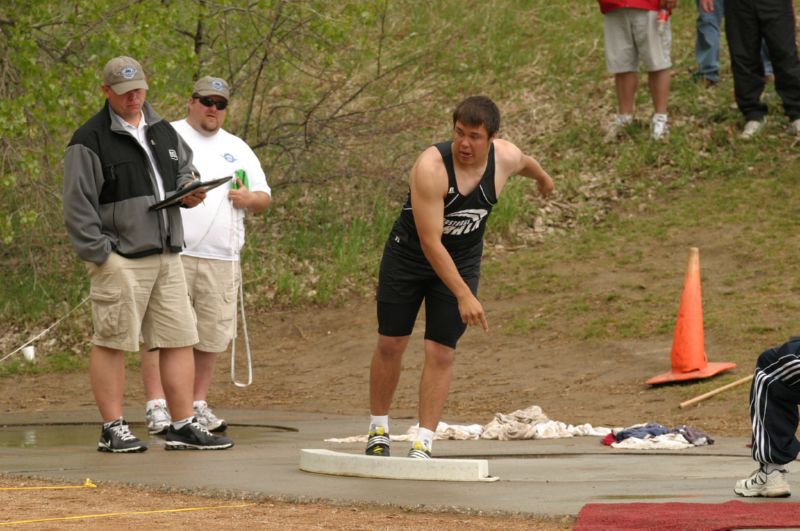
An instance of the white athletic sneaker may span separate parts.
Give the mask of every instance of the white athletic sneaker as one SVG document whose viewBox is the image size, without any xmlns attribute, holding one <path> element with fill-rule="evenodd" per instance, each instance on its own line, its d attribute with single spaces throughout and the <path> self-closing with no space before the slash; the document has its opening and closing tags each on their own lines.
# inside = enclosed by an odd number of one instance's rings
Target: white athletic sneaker
<svg viewBox="0 0 800 531">
<path fill-rule="evenodd" d="M 651 138 L 653 140 L 659 141 L 665 139 L 669 130 L 667 114 L 660 114 L 658 113 L 653 115 L 650 128 Z"/>
<path fill-rule="evenodd" d="M 194 412 L 198 422 L 210 432 L 218 432 L 225 431 L 227 427 L 226 421 L 217 417 L 209 407 L 205 401 L 196 401 L 194 404 Z"/>
<path fill-rule="evenodd" d="M 148 432 L 153 435 L 160 435 L 166 433 L 171 423 L 171 418 L 165 400 L 161 400 L 151 408 L 146 409 L 146 420 Z"/>
<path fill-rule="evenodd" d="M 760 467 L 747 478 L 737 481 L 734 491 L 737 495 L 745 497 L 786 497 L 790 496 L 790 487 L 786 479 L 786 471 L 776 470 L 768 474 Z"/>
<path fill-rule="evenodd" d="M 742 132 L 740 136 L 741 139 L 750 139 L 757 135 L 763 129 L 766 122 L 766 116 L 761 120 L 751 120 L 747 121 Z"/>
<path fill-rule="evenodd" d="M 625 128 L 633 123 L 633 116 L 628 114 L 615 114 L 611 122 L 606 126 L 606 133 L 604 137 L 604 142 L 608 143 L 615 142 L 622 134 Z"/>
<path fill-rule="evenodd" d="M 800 119 L 797 119 L 789 123 L 787 130 L 788 133 L 794 136 L 800 136 Z"/>
</svg>

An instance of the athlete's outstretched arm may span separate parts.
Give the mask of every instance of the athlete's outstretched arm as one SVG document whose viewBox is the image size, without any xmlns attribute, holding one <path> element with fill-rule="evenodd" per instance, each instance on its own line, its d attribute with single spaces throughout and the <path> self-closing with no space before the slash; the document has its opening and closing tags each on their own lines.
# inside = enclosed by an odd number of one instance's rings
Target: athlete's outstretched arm
<svg viewBox="0 0 800 531">
<path fill-rule="evenodd" d="M 525 154 L 516 146 L 510 142 L 501 139 L 495 140 L 495 147 L 497 152 L 498 160 L 504 167 L 504 173 L 506 176 L 515 175 L 519 175 L 535 179 L 538 189 L 542 196 L 547 197 L 553 190 L 554 184 L 552 179 L 535 158 Z"/>
<path fill-rule="evenodd" d="M 484 331 L 488 331 L 488 325 L 483 308 L 459 273 L 455 264 L 441 241 L 444 221 L 444 199 L 447 193 L 448 179 L 438 151 L 434 146 L 427 150 L 419 157 L 412 170 L 410 179 L 411 197 L 414 218 L 423 253 L 438 276 L 457 298 L 462 321 L 469 325 L 481 325 Z"/>
</svg>

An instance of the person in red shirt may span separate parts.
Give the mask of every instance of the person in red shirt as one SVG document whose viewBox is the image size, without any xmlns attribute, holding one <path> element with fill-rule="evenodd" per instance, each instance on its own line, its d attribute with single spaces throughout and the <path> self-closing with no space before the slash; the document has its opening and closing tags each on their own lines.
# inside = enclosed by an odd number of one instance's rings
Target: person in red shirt
<svg viewBox="0 0 800 531">
<path fill-rule="evenodd" d="M 605 19 L 604 28 L 606 62 L 609 72 L 614 75 L 618 109 L 607 129 L 605 141 L 614 141 L 618 139 L 626 127 L 633 122 L 635 97 L 639 82 L 639 64 L 643 64 L 648 74 L 648 84 L 654 108 L 650 126 L 650 137 L 655 140 L 663 140 L 668 132 L 668 119 L 667 108 L 672 63 L 670 56 L 671 34 L 668 17 L 672 10 L 677 4 L 677 0 L 597 0 Z"/>
</svg>

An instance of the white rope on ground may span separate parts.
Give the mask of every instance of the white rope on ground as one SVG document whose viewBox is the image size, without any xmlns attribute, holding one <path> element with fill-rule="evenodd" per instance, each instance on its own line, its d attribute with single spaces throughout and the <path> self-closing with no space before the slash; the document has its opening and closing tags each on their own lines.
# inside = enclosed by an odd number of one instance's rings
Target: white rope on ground
<svg viewBox="0 0 800 531">
<path fill-rule="evenodd" d="M 2 362 L 32 343 L 44 335 L 68 317 L 72 313 L 88 301 L 90 297 L 88 294 L 83 300 L 71 309 L 63 316 L 50 326 L 38 334 L 30 338 L 16 349 L 2 358 L 0 358 L 0 362 Z"/>
</svg>

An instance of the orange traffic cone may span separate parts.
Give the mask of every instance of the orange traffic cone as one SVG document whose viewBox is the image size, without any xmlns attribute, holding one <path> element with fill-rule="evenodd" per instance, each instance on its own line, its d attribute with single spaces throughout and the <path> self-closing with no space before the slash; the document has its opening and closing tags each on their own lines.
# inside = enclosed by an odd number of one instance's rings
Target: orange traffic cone
<svg viewBox="0 0 800 531">
<path fill-rule="evenodd" d="M 651 377 L 646 383 L 652 385 L 679 381 L 707 378 L 715 375 L 725 370 L 735 368 L 737 364 L 728 362 L 708 363 L 704 345 L 704 331 L 703 324 L 699 256 L 699 249 L 692 247 L 690 251 L 688 265 L 684 282 L 684 287 L 680 302 L 671 353 L 671 371 Z"/>
</svg>

